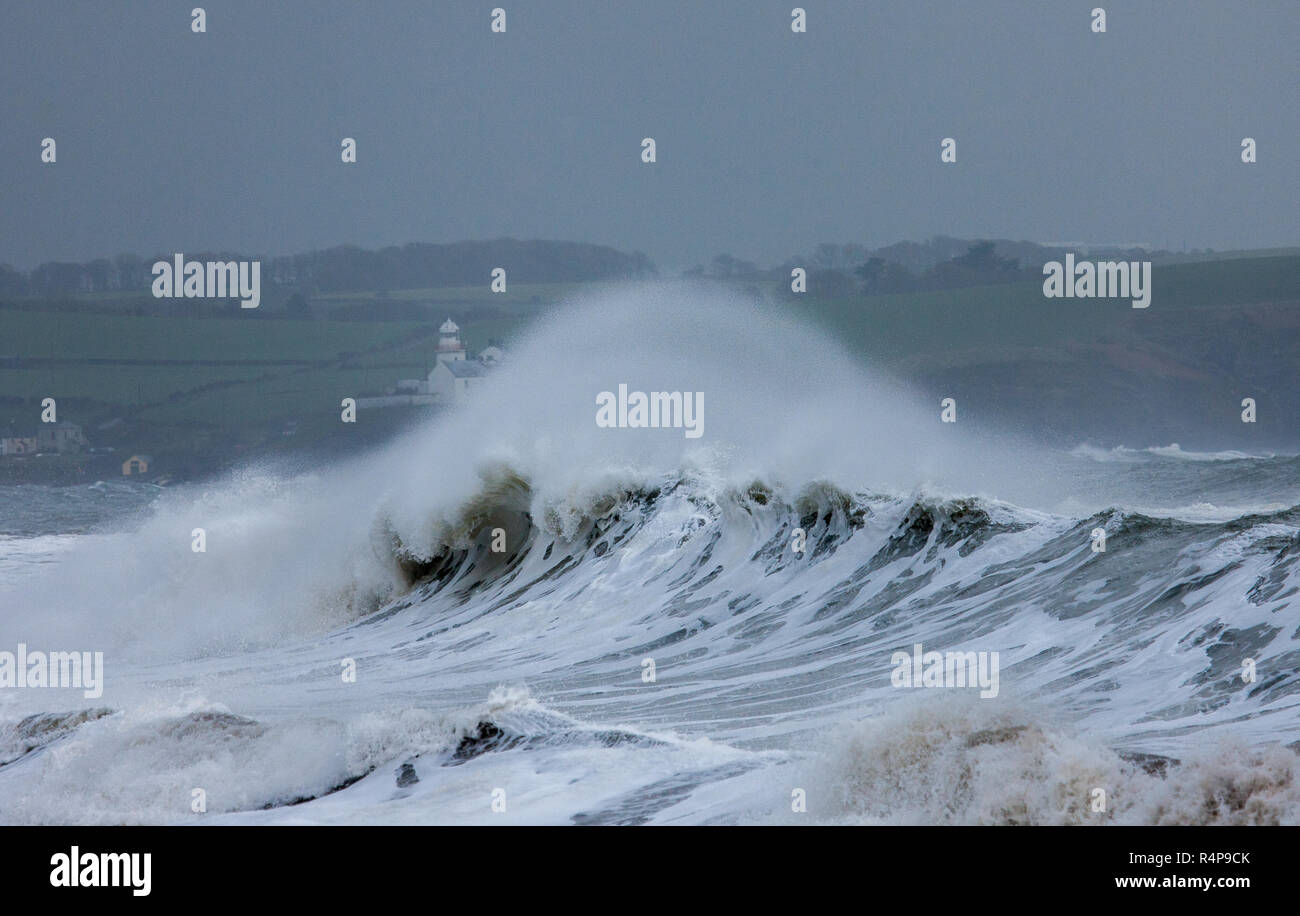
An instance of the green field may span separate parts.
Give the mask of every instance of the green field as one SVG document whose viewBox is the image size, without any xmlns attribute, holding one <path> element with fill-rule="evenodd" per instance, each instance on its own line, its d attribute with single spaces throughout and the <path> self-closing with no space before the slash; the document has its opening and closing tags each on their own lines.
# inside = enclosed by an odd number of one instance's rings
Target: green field
<svg viewBox="0 0 1300 916">
<path fill-rule="evenodd" d="M 516 298 L 476 308 L 463 303 L 468 290 L 394 291 L 429 302 L 428 321 L 358 321 L 296 320 L 239 315 L 227 318 L 139 316 L 99 311 L 41 311 L 30 308 L 0 309 L 0 431 L 30 432 L 38 423 L 41 398 L 56 398 L 60 419 L 82 424 L 93 444 L 156 453 L 210 448 L 213 434 L 221 434 L 234 450 L 279 443 L 286 422 L 299 426 L 294 442 L 337 427 L 341 398 L 385 394 L 398 379 L 422 377 L 432 365 L 438 325 L 454 312 L 471 353 L 493 340 L 508 340 L 542 307 L 531 299 L 539 293 L 522 288 Z"/>
<path fill-rule="evenodd" d="M 516 285 L 505 294 L 492 294 L 486 287 L 391 290 L 384 299 L 417 304 L 428 320 L 296 320 L 240 314 L 224 317 L 136 315 L 99 311 L 38 311 L 30 300 L 21 308 L 0 308 L 0 429 L 32 430 L 38 422 L 41 398 L 57 398 L 60 419 L 80 423 L 95 445 L 156 454 L 208 455 L 217 447 L 229 455 L 300 446 L 337 433 L 341 398 L 384 394 L 401 378 L 421 377 L 432 364 L 438 324 L 453 315 L 472 353 L 496 339 L 508 343 L 553 304 L 594 286 Z M 1267 356 L 1270 366 L 1300 370 L 1300 354 L 1287 344 L 1300 294 L 1300 256 L 1289 255 L 1156 265 L 1150 309 L 1133 310 L 1128 300 L 1044 299 L 1040 281 L 906 294 L 834 298 L 783 295 L 777 282 L 725 284 L 770 293 L 788 310 L 823 328 L 855 357 L 909 376 L 938 376 L 958 383 L 968 371 L 984 389 L 1029 384 L 1077 392 L 1095 371 L 1117 372 L 1115 385 L 1134 386 L 1123 354 L 1139 352 L 1187 376 L 1207 361 L 1233 368 L 1221 352 L 1227 326 L 1236 345 Z M 334 308 L 377 304 L 373 291 L 314 298 L 310 306 L 318 316 Z"/>
<path fill-rule="evenodd" d="M 46 312 L 0 309 L 0 356 L 78 359 L 100 358 L 198 361 L 211 360 L 328 360 L 345 351 L 362 351 L 408 339 L 419 323 L 302 321 L 284 319 L 155 317 L 73 312 Z"/>
<path fill-rule="evenodd" d="M 1040 281 L 869 297 L 817 298 L 811 288 L 808 296 L 791 297 L 789 306 L 825 328 L 848 349 L 879 364 L 906 365 L 916 359 L 939 359 L 955 366 L 978 354 L 982 360 L 1004 353 L 1009 358 L 1022 358 L 1025 349 L 1097 345 L 1111 340 L 1174 338 L 1187 324 L 1209 319 L 1194 312 L 1266 303 L 1300 301 L 1300 257 L 1289 256 L 1154 266 L 1152 304 L 1145 310 L 1132 308 L 1129 299 L 1045 299 Z"/>
<path fill-rule="evenodd" d="M 495 294 L 485 283 L 473 286 L 402 289 L 387 291 L 387 297 L 392 300 L 426 303 L 434 312 L 442 304 L 478 303 L 522 311 L 541 302 L 556 302 L 583 288 L 581 284 L 508 284 L 505 292 Z M 325 304 L 349 301 L 374 301 L 379 295 L 374 291 L 324 293 L 312 301 Z"/>
<path fill-rule="evenodd" d="M 118 365 L 74 365 L 57 367 L 49 366 L 27 369 L 0 368 L 0 393 L 29 400 L 50 397 L 60 400 L 72 398 L 90 398 L 107 404 L 137 407 L 164 400 L 173 395 L 221 381 L 249 381 L 276 371 L 275 367 L 215 367 L 209 366 L 169 367 Z"/>
</svg>

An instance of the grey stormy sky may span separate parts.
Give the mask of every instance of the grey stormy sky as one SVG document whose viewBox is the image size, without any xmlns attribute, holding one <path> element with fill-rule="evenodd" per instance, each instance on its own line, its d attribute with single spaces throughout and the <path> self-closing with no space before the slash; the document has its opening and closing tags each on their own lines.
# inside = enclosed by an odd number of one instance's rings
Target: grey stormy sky
<svg viewBox="0 0 1300 916">
<path fill-rule="evenodd" d="M 1300 2 L 1000 0 L 806 0 L 808 33 L 790 32 L 791 0 L 634 0 L 206 2 L 207 34 L 190 31 L 191 0 L 179 2 L 6 1 L 0 12 L 0 260 L 26 270 L 45 260 L 222 249 L 272 256 L 345 243 L 366 246 L 507 236 L 588 241 L 644 252 L 666 270 L 688 267 L 724 251 L 768 265 L 827 241 L 878 245 L 939 234 L 1221 249 L 1297 244 Z M 958 164 L 940 165 L 939 141 L 957 139 Z M 340 139 L 358 139 L 358 164 L 340 163 Z M 58 163 L 40 163 L 41 138 L 57 139 Z M 1240 140 L 1258 140 L 1259 162 L 1240 163 Z M 507 9 L 507 34 L 489 32 L 490 10 Z M 658 163 L 640 162 L 640 140 L 657 139 Z M 1107 10 L 1107 34 L 1089 31 L 1092 7 Z"/>
</svg>

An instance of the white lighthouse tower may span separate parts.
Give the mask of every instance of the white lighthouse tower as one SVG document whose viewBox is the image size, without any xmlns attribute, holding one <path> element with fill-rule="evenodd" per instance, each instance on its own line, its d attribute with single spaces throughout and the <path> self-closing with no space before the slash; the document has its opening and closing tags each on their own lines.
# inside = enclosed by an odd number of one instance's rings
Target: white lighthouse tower
<svg viewBox="0 0 1300 916">
<path fill-rule="evenodd" d="M 435 369 L 437 365 L 446 362 L 466 360 L 466 349 L 459 337 L 459 328 L 449 317 L 440 328 L 440 339 L 437 347 Z"/>
<path fill-rule="evenodd" d="M 487 367 L 479 361 L 467 359 L 465 346 L 460 339 L 458 326 L 450 318 L 439 328 L 440 338 L 436 353 L 436 362 L 425 383 L 424 390 L 444 402 L 463 403 L 469 399 L 471 390 L 478 387 L 487 373 Z"/>
</svg>

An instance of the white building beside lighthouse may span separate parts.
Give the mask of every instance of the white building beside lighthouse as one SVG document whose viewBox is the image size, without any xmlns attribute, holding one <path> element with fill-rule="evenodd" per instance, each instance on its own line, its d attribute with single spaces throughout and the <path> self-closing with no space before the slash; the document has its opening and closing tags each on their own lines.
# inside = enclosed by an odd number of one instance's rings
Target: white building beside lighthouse
<svg viewBox="0 0 1300 916">
<path fill-rule="evenodd" d="M 465 346 L 460 340 L 458 327 L 449 317 L 439 329 L 440 337 L 436 352 L 436 362 L 426 381 L 426 392 L 448 403 L 462 403 L 469 399 L 472 390 L 478 387 L 487 373 L 487 368 L 481 361 L 467 359 Z"/>
</svg>

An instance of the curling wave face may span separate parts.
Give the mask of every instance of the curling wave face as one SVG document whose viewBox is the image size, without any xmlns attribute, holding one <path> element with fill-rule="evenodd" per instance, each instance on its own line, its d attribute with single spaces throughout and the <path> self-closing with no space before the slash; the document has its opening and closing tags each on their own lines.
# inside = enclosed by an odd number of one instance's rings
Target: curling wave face
<svg viewBox="0 0 1300 916">
<path fill-rule="evenodd" d="M 7 821 L 185 821 L 201 788 L 208 818 L 232 820 L 645 823 L 830 820 L 897 823 L 1292 822 L 1299 817 L 1294 746 L 1300 737 L 1297 591 L 1300 521 L 1290 457 L 1193 462 L 1151 455 L 1142 501 L 1130 500 L 1132 463 L 1049 453 L 979 428 L 939 424 L 938 407 L 858 368 L 834 346 L 782 317 L 680 288 L 608 296 L 542 327 L 469 409 L 443 418 L 365 460 L 296 476 L 253 468 L 219 484 L 167 493 L 122 531 L 84 535 L 3 588 L 5 642 L 105 651 L 107 689 L 92 705 L 73 692 L 8 691 L 0 696 L 0 817 Z M 594 424 L 595 394 L 626 382 L 631 389 L 706 391 L 706 437 L 693 442 L 676 430 L 604 430 Z M 998 653 L 999 692 L 896 687 L 894 653 L 924 650 Z M 208 552 L 190 552 L 191 528 L 206 528 Z M 796 789 L 807 797 L 807 813 L 790 810 Z M 1096 788 L 1109 799 L 1104 813 L 1091 809 Z M 1179 511 L 1193 491 L 1200 511 Z"/>
</svg>

